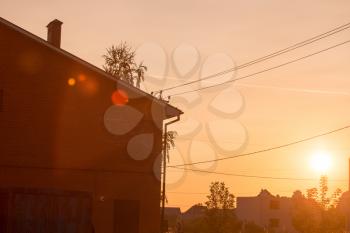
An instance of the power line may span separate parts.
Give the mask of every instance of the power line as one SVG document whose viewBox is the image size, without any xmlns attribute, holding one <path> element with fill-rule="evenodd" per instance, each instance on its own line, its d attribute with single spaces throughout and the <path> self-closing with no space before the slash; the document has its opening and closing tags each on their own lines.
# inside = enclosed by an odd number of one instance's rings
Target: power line
<svg viewBox="0 0 350 233">
<path fill-rule="evenodd" d="M 171 194 L 188 195 L 208 195 L 211 193 L 207 192 L 176 192 L 171 191 L 166 193 Z M 237 192 L 239 193 L 233 193 L 236 195 L 255 195 L 251 192 L 247 192 L 241 193 Z M 276 191 L 274 192 L 283 193 L 289 193 L 294 191 L 296 190 L 284 190 L 282 191 Z"/>
<path fill-rule="evenodd" d="M 208 192 L 174 192 L 170 191 L 166 193 L 175 194 L 187 194 L 202 195 L 207 195 L 210 193 Z"/>
<path fill-rule="evenodd" d="M 178 93 L 170 95 L 169 96 L 169 97 L 181 95 L 193 92 L 207 89 L 233 82 L 244 79 L 254 76 L 273 70 L 305 59 L 319 54 L 335 48 L 346 44 L 350 42 L 350 40 L 346 40 L 348 41 L 343 42 L 327 48 L 323 49 L 311 54 L 292 60 L 288 62 L 259 71 L 239 78 L 220 83 L 205 87 L 195 89 Z"/>
<path fill-rule="evenodd" d="M 283 49 L 277 51 L 267 55 L 243 64 L 239 66 L 228 69 L 221 72 L 210 75 L 198 80 L 196 80 L 181 84 L 166 88 L 163 89 L 155 92 L 156 93 L 158 93 L 189 85 L 200 81 L 211 79 L 217 76 L 223 75 L 237 70 L 242 69 L 267 60 L 286 53 L 305 46 L 338 33 L 350 28 L 350 23 L 348 23 L 331 30 L 313 37 L 311 38 L 295 44 Z"/>
<path fill-rule="evenodd" d="M 221 158 L 210 160 L 201 161 L 176 165 L 169 166 L 167 167 L 177 168 L 186 166 L 191 165 L 203 164 L 206 163 L 219 161 L 233 159 L 262 153 L 271 151 L 294 145 L 308 141 L 321 137 L 338 132 L 344 130 L 349 129 L 350 125 L 347 125 L 347 126 L 333 130 L 320 134 L 306 138 L 296 141 L 285 144 L 256 151 L 247 153 L 240 154 L 223 158 Z"/>
<path fill-rule="evenodd" d="M 211 79 L 240 69 L 256 64 L 275 57 L 294 50 L 299 48 L 310 44 L 330 36 L 340 32 L 349 28 L 350 28 L 349 23 L 342 26 L 317 36 L 291 46 L 273 53 L 257 59 L 243 64 L 237 67 L 232 68 L 221 72 L 210 75 L 201 79 L 181 84 L 171 87 L 163 89 L 160 91 L 165 91 L 188 85 L 205 80 Z M 338 30 L 338 31 L 333 32 L 334 30 Z M 347 26 L 344 28 L 341 27 Z M 339 30 L 339 28 L 342 28 L 342 29 Z M 327 34 L 329 35 L 324 35 Z"/>
<path fill-rule="evenodd" d="M 220 172 L 210 171 L 195 169 L 186 168 L 182 167 L 177 167 L 169 166 L 169 167 L 177 169 L 181 169 L 186 171 L 190 171 L 203 173 L 221 175 L 238 177 L 251 178 L 265 179 L 280 180 L 305 181 L 317 181 L 320 179 L 308 178 L 302 178 L 284 177 L 279 177 L 267 176 L 249 175 L 238 174 L 234 173 Z M 343 182 L 349 182 L 346 180 L 330 180 L 328 181 Z"/>
</svg>

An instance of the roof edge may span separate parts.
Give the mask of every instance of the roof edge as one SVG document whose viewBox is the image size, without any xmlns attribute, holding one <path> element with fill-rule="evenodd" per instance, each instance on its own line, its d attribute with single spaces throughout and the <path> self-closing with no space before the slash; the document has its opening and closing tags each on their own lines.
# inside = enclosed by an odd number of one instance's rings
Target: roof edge
<svg viewBox="0 0 350 233">
<path fill-rule="evenodd" d="M 130 89 L 143 96 L 147 98 L 151 99 L 157 103 L 164 106 L 165 108 L 169 107 L 172 108 L 172 112 L 177 112 L 176 116 L 183 114 L 181 110 L 171 105 L 167 102 L 163 100 L 159 99 L 148 93 L 136 87 L 129 84 L 122 80 L 118 80 L 113 76 L 107 73 L 100 68 L 92 64 L 61 48 L 58 48 L 52 45 L 42 38 L 20 27 L 1 17 L 0 18 L 0 22 L 11 28 L 16 31 L 25 35 L 32 39 L 53 50 L 81 64 L 98 73 L 103 76 L 116 82 L 120 85 Z M 170 116 L 170 118 L 174 116 Z"/>
</svg>

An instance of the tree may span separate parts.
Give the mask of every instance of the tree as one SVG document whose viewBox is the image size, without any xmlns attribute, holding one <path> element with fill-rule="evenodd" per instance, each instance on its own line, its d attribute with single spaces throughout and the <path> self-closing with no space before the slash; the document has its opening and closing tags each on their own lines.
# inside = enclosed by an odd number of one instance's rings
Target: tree
<svg viewBox="0 0 350 233">
<path fill-rule="evenodd" d="M 230 193 L 224 182 L 212 182 L 210 186 L 210 195 L 207 196 L 208 200 L 209 201 L 205 202 L 206 205 L 208 209 L 219 209 L 226 210 L 233 209 L 235 204 L 234 199 L 234 195 Z"/>
<path fill-rule="evenodd" d="M 345 229 L 345 218 L 339 211 L 336 207 L 339 200 L 341 194 L 341 190 L 337 189 L 329 198 L 328 193 L 328 181 L 327 177 L 323 176 L 320 180 L 319 189 L 315 188 L 307 190 L 307 197 L 304 196 L 300 191 L 296 191 L 293 195 L 292 199 L 293 205 L 293 224 L 296 230 L 301 233 L 342 233 Z"/>
<path fill-rule="evenodd" d="M 144 79 L 145 72 L 147 71 L 147 67 L 141 63 L 137 64 L 135 60 L 135 50 L 125 42 L 121 42 L 120 44 L 116 46 L 112 45 L 111 47 L 107 49 L 107 53 L 103 56 L 105 63 L 103 67 L 106 72 L 110 74 L 117 79 L 122 80 L 130 84 L 139 88 L 141 83 Z"/>
<path fill-rule="evenodd" d="M 235 204 L 234 199 L 234 195 L 230 193 L 224 182 L 213 182 L 210 186 L 210 195 L 207 196 L 208 200 L 205 204 L 207 208 L 206 214 L 206 218 L 207 228 L 209 233 L 215 233 L 238 232 L 240 228 L 240 224 L 235 215 L 233 211 L 234 205 Z"/>
<path fill-rule="evenodd" d="M 313 197 L 315 197 L 314 190 L 309 190 L 306 198 L 300 191 L 295 191 L 292 197 L 293 214 L 292 218 L 292 222 L 294 227 L 298 232 L 303 233 L 315 233 L 319 232 L 320 221 L 321 217 L 320 213 L 320 209 Z"/>
<path fill-rule="evenodd" d="M 319 192 L 319 200 L 318 202 L 321 206 L 323 210 L 324 209 L 328 208 L 330 201 L 331 201 L 329 197 L 327 197 L 328 187 L 328 178 L 326 176 L 322 176 L 320 179 Z"/>
<path fill-rule="evenodd" d="M 169 153 L 170 149 L 175 147 L 175 140 L 177 136 L 178 135 L 176 131 L 168 131 L 166 135 L 165 136 L 165 141 L 166 153 L 168 161 L 169 161 Z"/>
</svg>

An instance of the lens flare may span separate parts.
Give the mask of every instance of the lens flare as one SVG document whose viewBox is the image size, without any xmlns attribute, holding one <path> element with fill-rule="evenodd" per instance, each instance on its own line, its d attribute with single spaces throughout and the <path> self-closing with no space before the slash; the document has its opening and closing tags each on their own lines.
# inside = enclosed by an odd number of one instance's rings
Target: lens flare
<svg viewBox="0 0 350 233">
<path fill-rule="evenodd" d="M 122 90 L 118 90 L 114 91 L 111 97 L 111 99 L 114 105 L 119 106 L 123 106 L 127 104 L 129 100 L 128 96 L 126 92 Z"/>
<path fill-rule="evenodd" d="M 67 81 L 69 86 L 74 86 L 76 84 L 76 80 L 73 78 L 69 78 L 68 81 Z"/>
<path fill-rule="evenodd" d="M 78 77 L 78 79 L 81 83 L 82 82 L 86 81 L 86 76 L 84 74 L 80 74 Z"/>
<path fill-rule="evenodd" d="M 91 96 L 97 93 L 98 92 L 99 88 L 98 82 L 94 79 L 90 77 L 88 78 L 83 79 L 81 80 L 80 78 L 82 77 L 79 77 L 79 81 L 80 81 L 79 86 L 80 84 L 80 90 L 83 94 L 87 96 Z"/>
</svg>

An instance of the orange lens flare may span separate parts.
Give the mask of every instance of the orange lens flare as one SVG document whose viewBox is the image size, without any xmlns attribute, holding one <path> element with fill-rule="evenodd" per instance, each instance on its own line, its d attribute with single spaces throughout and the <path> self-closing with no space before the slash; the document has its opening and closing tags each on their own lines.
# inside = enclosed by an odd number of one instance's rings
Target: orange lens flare
<svg viewBox="0 0 350 233">
<path fill-rule="evenodd" d="M 89 96 L 96 94 L 98 90 L 98 85 L 97 81 L 91 78 L 87 78 L 86 80 L 81 82 L 79 85 L 81 85 L 81 89 L 82 93 L 86 95 L 91 95 Z"/>
<path fill-rule="evenodd" d="M 78 79 L 81 83 L 82 82 L 86 81 L 86 76 L 84 74 L 80 74 L 78 77 Z"/>
<path fill-rule="evenodd" d="M 69 78 L 68 81 L 67 81 L 69 86 L 74 86 L 76 84 L 76 80 L 73 78 Z"/>
<path fill-rule="evenodd" d="M 119 106 L 123 106 L 127 104 L 129 100 L 128 96 L 126 92 L 122 90 L 118 90 L 114 91 L 111 97 L 111 99 L 114 105 Z"/>
</svg>

